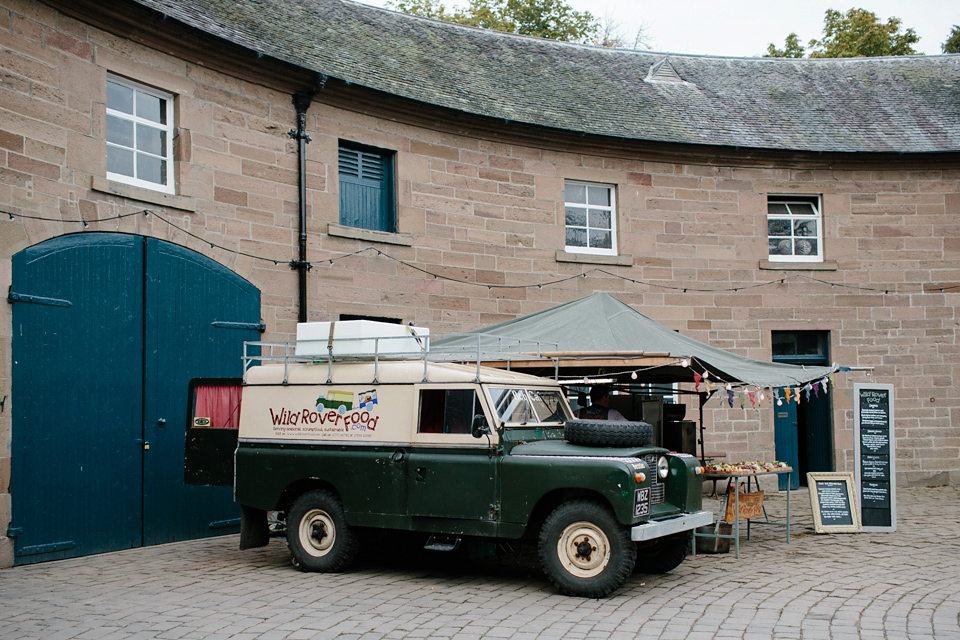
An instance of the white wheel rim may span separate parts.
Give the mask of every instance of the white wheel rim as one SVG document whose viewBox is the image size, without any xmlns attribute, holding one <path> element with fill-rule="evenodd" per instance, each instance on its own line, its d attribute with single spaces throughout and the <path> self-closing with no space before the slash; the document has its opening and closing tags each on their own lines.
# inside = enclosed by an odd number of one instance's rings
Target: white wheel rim
<svg viewBox="0 0 960 640">
<path fill-rule="evenodd" d="M 611 552 L 609 540 L 605 533 L 593 523 L 582 521 L 573 523 L 565 528 L 559 538 L 557 545 L 558 556 L 564 569 L 572 575 L 582 578 L 591 578 L 601 574 L 610 561 Z"/>
<path fill-rule="evenodd" d="M 298 533 L 302 548 L 313 557 L 321 557 L 329 553 L 336 539 L 336 529 L 331 517 L 326 511 L 315 509 L 306 513 L 299 523 Z"/>
</svg>

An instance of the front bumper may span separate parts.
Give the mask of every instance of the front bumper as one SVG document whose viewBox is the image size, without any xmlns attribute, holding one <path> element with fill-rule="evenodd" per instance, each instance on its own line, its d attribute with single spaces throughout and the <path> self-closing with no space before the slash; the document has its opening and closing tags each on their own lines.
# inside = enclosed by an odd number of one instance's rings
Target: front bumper
<svg viewBox="0 0 960 640">
<path fill-rule="evenodd" d="M 713 513 L 705 510 L 689 514 L 683 514 L 674 518 L 660 521 L 652 521 L 631 527 L 631 541 L 644 541 L 690 530 L 713 523 Z"/>
</svg>

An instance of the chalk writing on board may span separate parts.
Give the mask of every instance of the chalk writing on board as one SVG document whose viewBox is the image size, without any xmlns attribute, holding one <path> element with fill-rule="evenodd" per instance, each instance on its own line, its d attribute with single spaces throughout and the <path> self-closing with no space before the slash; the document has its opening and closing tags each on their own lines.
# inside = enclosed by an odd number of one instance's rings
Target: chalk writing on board
<svg viewBox="0 0 960 640">
<path fill-rule="evenodd" d="M 842 481 L 818 481 L 816 484 L 818 501 L 820 508 L 820 514 L 822 525 L 851 525 L 853 522 L 846 484 Z"/>
</svg>

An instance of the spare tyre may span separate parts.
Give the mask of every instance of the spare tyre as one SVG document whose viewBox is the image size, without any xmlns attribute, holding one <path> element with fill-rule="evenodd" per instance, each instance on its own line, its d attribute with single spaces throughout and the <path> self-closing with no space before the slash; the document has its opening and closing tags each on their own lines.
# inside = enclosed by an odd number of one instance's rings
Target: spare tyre
<svg viewBox="0 0 960 640">
<path fill-rule="evenodd" d="M 653 437 L 653 426 L 646 422 L 574 419 L 566 422 L 564 432 L 565 439 L 572 444 L 599 447 L 621 447 L 644 446 L 651 444 Z"/>
</svg>

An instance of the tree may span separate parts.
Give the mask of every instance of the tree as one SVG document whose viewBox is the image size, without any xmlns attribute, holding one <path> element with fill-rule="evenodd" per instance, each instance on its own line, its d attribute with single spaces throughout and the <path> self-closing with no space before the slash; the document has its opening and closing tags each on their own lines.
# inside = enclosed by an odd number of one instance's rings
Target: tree
<svg viewBox="0 0 960 640">
<path fill-rule="evenodd" d="M 437 0 L 391 0 L 387 6 L 405 13 L 506 32 L 540 37 L 570 42 L 594 42 L 602 32 L 600 22 L 588 11 L 575 11 L 562 0 L 470 0 L 467 9 L 456 9 L 451 13 Z"/>
<path fill-rule="evenodd" d="M 810 58 L 839 58 L 873 56 L 920 55 L 911 47 L 921 39 L 911 27 L 901 32 L 902 21 L 895 17 L 889 18 L 886 23 L 882 23 L 873 12 L 863 9 L 851 8 L 845 13 L 831 9 L 826 10 L 824 18 L 823 39 L 811 39 L 808 44 Z M 791 33 L 787 38 L 783 49 L 777 49 L 772 43 L 768 47 L 766 57 L 791 57 L 798 58 L 804 56 L 804 49 L 795 33 Z"/>
<path fill-rule="evenodd" d="M 793 58 L 802 58 L 805 53 L 805 48 L 799 43 L 799 38 L 795 33 L 791 33 L 786 37 L 784 49 L 777 49 L 773 43 L 768 44 L 767 53 L 762 57 Z"/>
<path fill-rule="evenodd" d="M 960 53 L 960 26 L 954 25 L 952 28 L 947 40 L 943 43 L 941 48 L 943 53 Z"/>
</svg>

